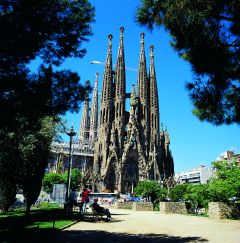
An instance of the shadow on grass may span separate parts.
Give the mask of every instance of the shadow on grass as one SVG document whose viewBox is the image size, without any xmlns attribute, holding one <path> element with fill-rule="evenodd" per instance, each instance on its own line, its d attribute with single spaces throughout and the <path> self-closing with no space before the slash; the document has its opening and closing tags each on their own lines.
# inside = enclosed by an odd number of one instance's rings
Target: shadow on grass
<svg viewBox="0 0 240 243">
<path fill-rule="evenodd" d="M 74 231 L 63 231 L 53 236 L 49 240 L 49 242 L 54 243 L 64 243 L 66 242 L 71 243 L 75 243 L 103 242 L 112 243 L 110 242 L 119 243 L 127 243 L 131 242 L 142 243 L 168 242 L 172 243 L 199 242 L 208 242 L 207 240 L 199 237 L 180 237 L 163 234 L 137 234 L 139 235 L 124 233 L 112 233 L 104 231 Z"/>
<path fill-rule="evenodd" d="M 47 242 L 43 240 L 53 233 L 59 231 L 61 227 L 65 225 L 70 224 L 78 220 L 78 215 L 74 214 L 68 217 L 66 217 L 64 210 L 59 208 L 60 209 L 45 209 L 41 210 L 41 209 L 31 211 L 30 216 L 25 216 L 25 212 L 9 212 L 5 214 L 1 214 L 0 219 L 0 242 L 9 242 L 7 243 L 14 242 Z"/>
</svg>

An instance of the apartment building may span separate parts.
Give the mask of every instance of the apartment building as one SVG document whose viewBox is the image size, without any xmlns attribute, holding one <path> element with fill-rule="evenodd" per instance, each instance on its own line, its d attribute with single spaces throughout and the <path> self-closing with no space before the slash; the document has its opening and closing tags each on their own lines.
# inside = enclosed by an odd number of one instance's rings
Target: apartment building
<svg viewBox="0 0 240 243">
<path fill-rule="evenodd" d="M 217 161 L 227 161 L 231 162 L 233 159 L 237 159 L 236 160 L 240 166 L 240 155 L 239 153 L 235 153 L 232 151 L 226 151 L 222 153 L 221 153 L 219 157 L 218 156 Z"/>
<path fill-rule="evenodd" d="M 191 169 L 190 170 L 178 173 L 175 174 L 175 180 L 180 184 L 188 183 L 197 184 L 204 184 L 208 183 L 208 181 L 212 176 L 212 170 L 209 168 L 203 165 L 200 165 L 199 167 Z"/>
</svg>

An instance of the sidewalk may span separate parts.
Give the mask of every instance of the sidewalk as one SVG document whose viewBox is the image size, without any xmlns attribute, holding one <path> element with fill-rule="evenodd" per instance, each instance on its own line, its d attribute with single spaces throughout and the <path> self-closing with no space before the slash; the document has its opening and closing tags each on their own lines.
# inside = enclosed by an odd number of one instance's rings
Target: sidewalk
<svg viewBox="0 0 240 243">
<path fill-rule="evenodd" d="M 240 241 L 240 221 L 232 220 L 219 220 L 202 217 L 182 215 L 172 214 L 161 214 L 158 212 L 149 212 L 126 210 L 122 210 L 110 208 L 112 214 L 113 220 L 112 222 L 100 222 L 82 221 L 76 224 L 56 235 L 51 240 L 52 243 L 57 242 L 63 243 L 89 242 L 87 243 L 96 242 L 100 243 L 105 242 L 135 242 L 139 243 L 142 242 L 146 243 L 151 242 L 170 242 L 174 243 L 185 242 L 190 242 L 239 243 Z"/>
</svg>

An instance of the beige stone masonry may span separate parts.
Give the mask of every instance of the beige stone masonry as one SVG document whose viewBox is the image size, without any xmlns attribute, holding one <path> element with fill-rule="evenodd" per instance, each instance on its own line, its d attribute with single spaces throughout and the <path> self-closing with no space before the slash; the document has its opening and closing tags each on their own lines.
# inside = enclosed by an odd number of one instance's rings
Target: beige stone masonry
<svg viewBox="0 0 240 243">
<path fill-rule="evenodd" d="M 240 217 L 240 213 L 237 209 L 235 205 L 231 204 L 227 204 L 222 202 L 209 202 L 208 207 L 209 207 L 208 212 L 209 217 L 212 218 L 224 219 L 227 218 L 238 218 Z"/>
<path fill-rule="evenodd" d="M 187 211 L 185 203 L 181 202 L 160 202 L 160 213 L 164 213 L 164 214 L 168 213 L 179 214 L 187 214 Z"/>
<path fill-rule="evenodd" d="M 116 204 L 116 208 L 119 209 L 132 209 L 133 207 L 133 202 L 117 202 Z"/>
<path fill-rule="evenodd" d="M 135 211 L 153 211 L 153 206 L 152 202 L 133 202 L 132 209 Z"/>
</svg>

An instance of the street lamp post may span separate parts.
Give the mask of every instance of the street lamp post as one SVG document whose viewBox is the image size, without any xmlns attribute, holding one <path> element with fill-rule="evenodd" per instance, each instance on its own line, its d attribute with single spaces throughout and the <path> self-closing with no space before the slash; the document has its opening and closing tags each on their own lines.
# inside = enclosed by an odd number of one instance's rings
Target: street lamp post
<svg viewBox="0 0 240 243">
<path fill-rule="evenodd" d="M 75 137 L 76 133 L 75 131 L 74 133 L 73 125 L 70 130 L 67 134 L 68 135 L 70 139 L 69 152 L 68 169 L 67 185 L 66 192 L 65 202 L 67 203 L 68 201 L 69 193 L 70 191 L 71 177 L 72 160 L 72 139 L 74 135 Z"/>
</svg>

